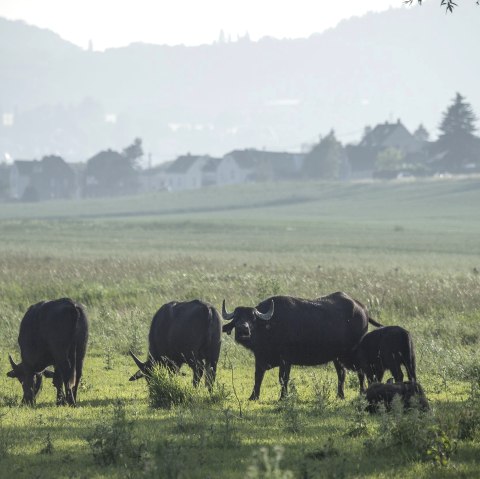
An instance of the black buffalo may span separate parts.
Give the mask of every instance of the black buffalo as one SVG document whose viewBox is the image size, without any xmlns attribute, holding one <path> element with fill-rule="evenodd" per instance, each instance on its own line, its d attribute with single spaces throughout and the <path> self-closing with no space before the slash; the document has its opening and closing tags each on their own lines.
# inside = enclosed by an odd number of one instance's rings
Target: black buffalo
<svg viewBox="0 0 480 479">
<path fill-rule="evenodd" d="M 220 352 L 221 338 L 221 319 L 219 314 L 213 306 L 198 300 L 188 302 L 171 302 L 162 306 L 153 317 L 149 334 L 149 354 L 146 362 L 140 361 L 131 351 L 130 353 L 139 369 L 129 380 L 133 381 L 145 376 L 148 381 L 152 368 L 157 364 L 163 365 L 173 371 L 178 371 L 185 362 L 193 369 L 193 386 L 198 385 L 205 370 L 206 373 L 206 385 L 211 388 L 215 380 L 217 364 Z"/>
<path fill-rule="evenodd" d="M 13 369 L 6 376 L 19 379 L 23 389 L 23 402 L 27 404 L 33 404 L 42 382 L 42 375 L 53 378 L 54 385 L 57 389 L 57 405 L 68 404 L 74 406 L 76 402 L 78 386 L 82 376 L 83 364 L 88 338 L 88 321 L 83 307 L 69 298 L 64 298 L 56 300 L 40 302 L 31 306 L 26 313 L 21 321 L 18 341 L 21 353 L 21 364 L 16 364 L 10 354 L 9 359 Z M 52 364 L 55 372 L 45 369 Z"/>
<path fill-rule="evenodd" d="M 327 296 L 313 300 L 307 300 L 284 296 L 277 296 L 266 299 L 255 307 L 237 307 L 233 313 L 228 313 L 223 302 L 222 314 L 224 319 L 232 321 L 222 327 L 228 335 L 235 327 L 235 340 L 255 354 L 255 383 L 250 399 L 255 400 L 259 398 L 261 385 L 266 370 L 279 366 L 279 380 L 281 387 L 281 397 L 286 396 L 290 372 L 292 365 L 317 365 L 327 363 L 350 353 L 367 331 L 369 322 L 377 326 L 382 326 L 370 318 L 362 304 L 340 291 Z M 339 380 L 339 395 L 343 392 L 344 368 L 337 369 Z"/>
<path fill-rule="evenodd" d="M 376 382 L 382 382 L 383 377 L 386 370 L 390 370 L 396 382 L 403 382 L 404 376 L 402 369 L 402 365 L 405 367 L 409 381 L 416 381 L 416 364 L 415 351 L 411 335 L 408 331 L 401 327 L 397 326 L 386 326 L 367 333 L 361 340 L 358 346 L 353 350 L 352 354 L 345 357 L 340 361 L 341 365 L 348 369 L 357 371 L 359 375 L 361 393 L 364 392 L 364 377 L 367 377 L 369 384 Z"/>
<path fill-rule="evenodd" d="M 373 413 L 377 412 L 382 403 L 387 411 L 391 410 L 392 401 L 397 394 L 401 399 L 406 410 L 413 406 L 413 399 L 414 397 L 420 409 L 425 411 L 429 409 L 429 404 L 422 387 L 418 382 L 408 381 L 410 382 L 388 383 L 374 383 L 366 390 L 366 398 L 368 402 L 367 409 L 368 412 Z"/>
</svg>

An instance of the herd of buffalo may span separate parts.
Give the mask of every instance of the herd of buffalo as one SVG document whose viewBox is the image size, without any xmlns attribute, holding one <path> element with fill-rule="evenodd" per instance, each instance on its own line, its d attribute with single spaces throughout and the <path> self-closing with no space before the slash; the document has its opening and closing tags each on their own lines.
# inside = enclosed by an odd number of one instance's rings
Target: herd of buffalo
<svg viewBox="0 0 480 479">
<path fill-rule="evenodd" d="M 138 368 L 131 381 L 144 377 L 149 380 L 155 365 L 160 364 L 177 373 L 185 362 L 193 371 L 193 384 L 197 387 L 204 374 L 207 387 L 213 387 L 220 352 L 222 331 L 229 335 L 235 329 L 235 341 L 254 353 L 255 360 L 255 377 L 251 400 L 259 399 L 263 377 L 267 370 L 278 367 L 282 399 L 287 395 L 291 365 L 311 366 L 334 362 L 338 377 L 338 396 L 343 399 L 346 369 L 354 371 L 358 374 L 361 393 L 366 393 L 369 411 L 374 412 L 380 403 L 390 406 L 394 396 L 399 395 L 407 408 L 414 396 L 422 408 L 427 410 L 428 404 L 421 386 L 416 380 L 415 352 L 410 332 L 398 326 L 383 326 L 370 317 L 366 308 L 358 301 L 341 292 L 311 300 L 286 296 L 274 296 L 263 301 L 255 307 L 238 307 L 232 312 L 228 312 L 224 301 L 222 306 L 223 328 L 221 314 L 211 305 L 199 300 L 187 302 L 171 302 L 163 305 L 153 317 L 150 328 L 148 359 L 144 362 L 130 352 Z M 88 320 L 83 306 L 68 298 L 36 303 L 28 309 L 21 322 L 18 341 L 21 353 L 21 361 L 18 365 L 9 354 L 12 370 L 6 376 L 18 379 L 23 386 L 23 402 L 32 405 L 41 386 L 43 376 L 52 379 L 57 392 L 57 405 L 75 405 L 88 339 Z M 391 372 L 395 382 L 381 383 L 386 370 Z M 401 366 L 405 368 L 409 381 L 405 381 Z M 368 323 L 377 328 L 368 333 Z M 365 390 L 365 376 L 370 386 Z"/>
</svg>

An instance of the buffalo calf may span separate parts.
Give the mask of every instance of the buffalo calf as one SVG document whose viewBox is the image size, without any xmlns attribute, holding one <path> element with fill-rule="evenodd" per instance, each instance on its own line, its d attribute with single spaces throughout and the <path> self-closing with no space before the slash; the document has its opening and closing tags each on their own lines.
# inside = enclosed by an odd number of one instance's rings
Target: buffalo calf
<svg viewBox="0 0 480 479">
<path fill-rule="evenodd" d="M 68 404 L 74 406 L 76 402 L 78 386 L 82 376 L 83 364 L 88 338 L 88 321 L 83 307 L 69 298 L 64 298 L 56 300 L 40 302 L 31 306 L 21 320 L 18 341 L 21 353 L 21 363 L 16 364 L 10 354 L 9 358 L 12 370 L 6 374 L 9 378 L 17 378 L 23 386 L 23 402 L 27 404 L 33 404 L 42 382 L 42 376 L 53 378 L 53 383 L 57 390 L 57 405 Z M 53 372 L 45 368 L 53 365 Z"/>
<path fill-rule="evenodd" d="M 390 370 L 396 382 L 401 382 L 405 379 L 402 370 L 402 365 L 405 367 L 409 381 L 416 381 L 416 365 L 415 352 L 412 338 L 409 332 L 403 328 L 398 326 L 385 326 L 370 332 L 364 335 L 357 347 L 352 350 L 351 354 L 347 355 L 342 358 L 335 364 L 337 368 L 342 366 L 358 372 L 360 383 L 360 390 L 364 393 L 364 377 L 367 377 L 369 384 L 382 381 L 385 371 Z"/>
<path fill-rule="evenodd" d="M 382 384 L 384 383 L 374 383 L 366 390 L 366 398 L 368 402 L 367 411 L 371 413 L 377 412 L 380 404 L 384 405 L 387 411 L 391 409 L 391 405 L 394 398 L 397 394 L 401 399 L 406 410 L 412 406 L 412 398 L 415 398 L 420 408 L 425 411 L 429 409 L 429 404 L 422 387 L 419 383 L 411 381 L 408 382 L 392 383 Z"/>
</svg>

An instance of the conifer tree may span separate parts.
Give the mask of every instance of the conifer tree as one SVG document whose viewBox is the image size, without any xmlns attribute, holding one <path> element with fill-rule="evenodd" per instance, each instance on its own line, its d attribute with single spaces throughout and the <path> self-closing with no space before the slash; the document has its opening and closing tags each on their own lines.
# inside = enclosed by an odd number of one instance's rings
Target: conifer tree
<svg viewBox="0 0 480 479">
<path fill-rule="evenodd" d="M 460 93 L 457 93 L 455 98 L 452 103 L 443 114 L 443 118 L 439 127 L 440 135 L 436 143 L 436 152 L 442 154 L 442 164 L 448 171 L 455 172 L 461 171 L 463 166 L 468 163 L 476 163 L 480 158 L 480 139 L 474 135 L 476 129 L 475 125 L 476 117 L 471 106 Z"/>
</svg>

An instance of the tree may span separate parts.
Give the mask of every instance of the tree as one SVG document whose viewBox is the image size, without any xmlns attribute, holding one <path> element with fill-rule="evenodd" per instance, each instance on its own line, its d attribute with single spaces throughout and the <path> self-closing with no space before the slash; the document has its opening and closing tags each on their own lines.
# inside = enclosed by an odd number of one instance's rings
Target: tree
<svg viewBox="0 0 480 479">
<path fill-rule="evenodd" d="M 424 124 L 420 124 L 413 134 L 413 135 L 416 139 L 422 143 L 426 143 L 429 139 L 430 135 L 429 133 L 423 125 Z"/>
<path fill-rule="evenodd" d="M 443 118 L 439 127 L 440 135 L 434 146 L 434 151 L 441 160 L 441 165 L 449 171 L 458 172 L 468 163 L 477 162 L 480 158 L 480 139 L 474 135 L 476 129 L 475 125 L 476 117 L 471 106 L 460 93 L 457 93 L 455 98 L 452 103 L 443 114 Z"/>
<path fill-rule="evenodd" d="M 331 179 L 338 178 L 341 165 L 345 158 L 345 153 L 342 145 L 336 138 L 333 130 L 316 145 L 312 149 L 307 155 L 304 162 L 303 169 L 305 175 L 310 178 L 318 178 Z"/>
<path fill-rule="evenodd" d="M 138 167 L 138 161 L 144 154 L 142 146 L 142 139 L 137 137 L 132 144 L 124 148 L 122 154 L 130 163 L 133 169 L 134 168 Z"/>
<path fill-rule="evenodd" d="M 135 193 L 138 180 L 138 173 L 134 167 L 131 160 L 125 155 L 112 150 L 107 150 L 99 153 L 87 161 L 85 174 L 86 182 L 86 192 L 87 196 L 112 196 Z"/>
<path fill-rule="evenodd" d="M 445 7 L 447 12 L 453 12 L 453 9 L 459 5 L 452 0 L 441 0 L 440 5 Z M 415 0 L 404 0 L 404 3 L 411 5 L 414 1 Z M 423 1 L 424 0 L 417 0 L 418 4 L 422 5 Z M 480 0 L 476 0 L 476 4 L 478 5 L 480 4 Z"/>
</svg>

